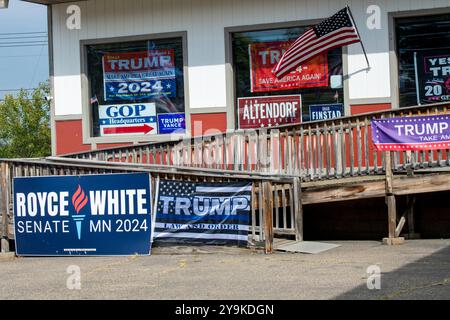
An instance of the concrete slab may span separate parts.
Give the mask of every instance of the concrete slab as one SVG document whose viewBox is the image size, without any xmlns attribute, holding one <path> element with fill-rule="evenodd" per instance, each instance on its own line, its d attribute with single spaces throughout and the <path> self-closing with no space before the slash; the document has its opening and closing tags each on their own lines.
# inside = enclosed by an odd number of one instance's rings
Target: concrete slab
<svg viewBox="0 0 450 320">
<path fill-rule="evenodd" d="M 294 252 L 312 254 L 316 254 L 330 250 L 338 247 L 341 245 L 326 243 L 319 242 L 297 241 L 292 241 L 292 243 L 283 244 L 277 247 L 276 246 L 276 250 L 290 252 Z"/>
</svg>

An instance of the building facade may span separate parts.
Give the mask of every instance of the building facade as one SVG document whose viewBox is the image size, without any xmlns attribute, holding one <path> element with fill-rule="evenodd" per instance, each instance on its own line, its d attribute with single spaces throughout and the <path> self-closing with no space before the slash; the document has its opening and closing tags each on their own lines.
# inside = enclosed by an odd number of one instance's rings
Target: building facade
<svg viewBox="0 0 450 320">
<path fill-rule="evenodd" d="M 319 120 L 324 117 L 343 116 L 449 100 L 450 94 L 450 0 L 382 0 L 378 1 L 270 0 L 136 0 L 31 1 L 48 5 L 49 13 L 50 62 L 52 94 L 52 149 L 54 154 L 63 154 L 151 141 L 158 141 L 184 136 L 276 125 L 293 122 Z M 270 71 L 285 48 L 308 28 L 342 9 L 348 2 L 371 64 L 368 69 L 361 46 L 357 44 L 335 49 L 314 59 L 282 81 L 271 78 Z M 257 106 L 276 102 L 280 98 L 287 107 L 271 110 L 278 115 L 271 118 Z"/>
</svg>

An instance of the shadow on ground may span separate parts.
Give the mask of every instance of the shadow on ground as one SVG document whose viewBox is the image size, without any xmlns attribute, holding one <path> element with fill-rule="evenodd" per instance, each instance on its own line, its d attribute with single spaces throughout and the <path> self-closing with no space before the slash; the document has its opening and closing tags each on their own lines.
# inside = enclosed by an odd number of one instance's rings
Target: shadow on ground
<svg viewBox="0 0 450 320">
<path fill-rule="evenodd" d="M 439 299 L 450 300 L 450 246 L 448 246 L 424 258 L 418 260 L 393 271 L 385 273 L 381 270 L 381 289 L 377 290 L 369 290 L 366 284 L 357 287 L 343 294 L 336 297 L 336 299 L 343 299 L 347 300 L 360 299 L 376 299 L 380 300 L 401 299 L 414 299 L 437 300 Z"/>
</svg>

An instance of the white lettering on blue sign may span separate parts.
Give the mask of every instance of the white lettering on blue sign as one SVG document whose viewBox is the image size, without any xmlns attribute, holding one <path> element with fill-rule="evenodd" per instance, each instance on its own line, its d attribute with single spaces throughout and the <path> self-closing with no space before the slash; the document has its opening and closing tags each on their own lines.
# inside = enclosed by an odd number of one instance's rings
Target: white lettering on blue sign
<svg viewBox="0 0 450 320">
<path fill-rule="evenodd" d="M 170 205 L 175 205 L 175 215 L 190 215 L 189 209 L 192 208 L 193 213 L 198 216 L 213 215 L 237 215 L 237 210 L 249 210 L 250 204 L 250 196 L 218 197 L 193 196 L 193 198 L 183 197 L 161 196 L 159 198 L 162 203 L 162 214 L 169 214 Z"/>
</svg>

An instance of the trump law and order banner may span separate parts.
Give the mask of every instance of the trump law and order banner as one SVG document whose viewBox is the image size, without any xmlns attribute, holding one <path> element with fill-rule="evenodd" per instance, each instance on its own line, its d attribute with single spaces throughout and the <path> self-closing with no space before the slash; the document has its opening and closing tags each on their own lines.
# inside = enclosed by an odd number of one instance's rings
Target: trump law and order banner
<svg viewBox="0 0 450 320">
<path fill-rule="evenodd" d="M 240 129 L 246 129 L 268 127 L 286 124 L 299 123 L 301 122 L 301 118 L 302 100 L 301 95 L 283 95 L 279 96 L 270 96 L 252 97 L 238 98 L 238 125 Z"/>
<path fill-rule="evenodd" d="M 415 63 L 417 100 L 418 105 L 432 103 L 450 101 L 450 50 L 446 49 L 447 50 L 438 49 L 440 50 L 434 50 L 418 51 L 414 53 Z"/>
<path fill-rule="evenodd" d="M 251 205 L 251 195 L 252 187 L 251 183 L 207 183 L 172 181 L 160 181 L 156 197 L 156 214 L 153 237 L 154 244 L 174 243 L 191 244 L 207 244 L 220 245 L 224 244 L 239 245 L 247 246 Z"/>
<path fill-rule="evenodd" d="M 77 176 L 27 177 L 14 179 L 14 215 L 16 250 L 18 256 L 97 255 L 119 255 L 150 254 L 151 218 L 152 205 L 151 200 L 150 176 L 146 174 L 138 174 L 112 174 Z"/>
<path fill-rule="evenodd" d="M 423 150 L 450 149 L 450 116 L 446 115 L 439 116 L 423 116 L 395 118 L 375 119 L 371 121 L 372 133 L 372 139 L 375 146 L 378 150 L 385 151 Z"/>
<path fill-rule="evenodd" d="M 103 69 L 105 100 L 107 101 L 148 99 L 155 96 L 164 95 L 168 97 L 176 97 L 176 76 L 174 54 L 174 49 L 155 49 L 135 52 L 117 53 L 108 53 L 103 56 Z"/>
<path fill-rule="evenodd" d="M 273 42 L 255 43 L 249 45 L 250 63 L 251 92 L 269 92 L 302 88 L 323 87 L 328 86 L 328 59 L 327 54 L 321 54 L 302 65 L 298 68 L 281 79 L 277 79 L 272 71 L 284 53 L 290 46 L 293 42 Z"/>
</svg>

